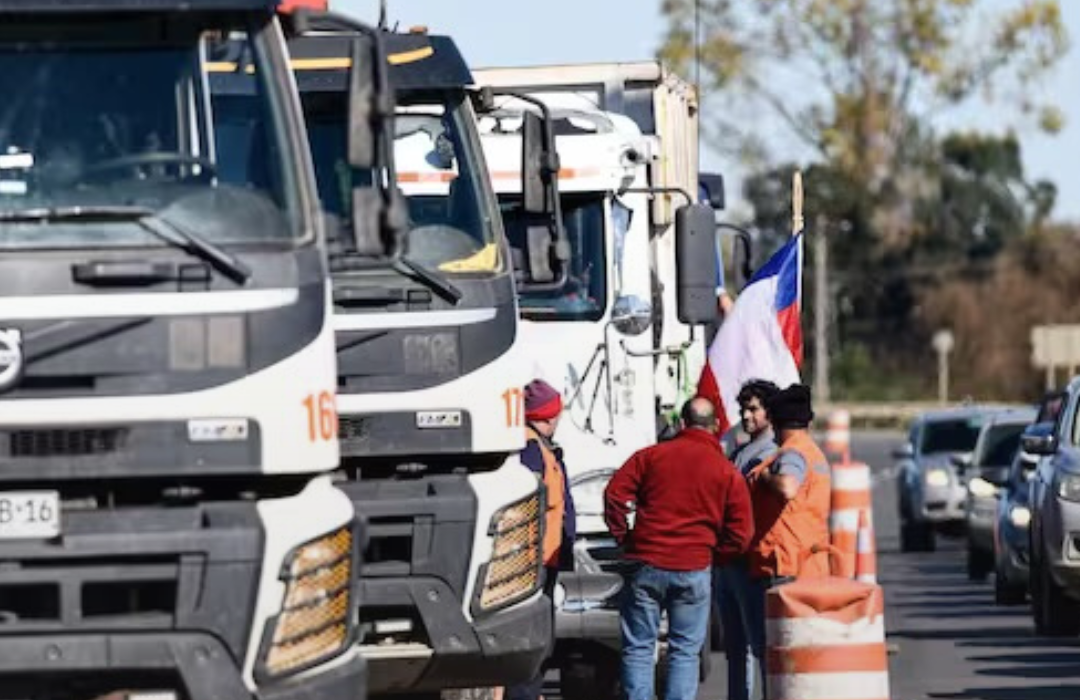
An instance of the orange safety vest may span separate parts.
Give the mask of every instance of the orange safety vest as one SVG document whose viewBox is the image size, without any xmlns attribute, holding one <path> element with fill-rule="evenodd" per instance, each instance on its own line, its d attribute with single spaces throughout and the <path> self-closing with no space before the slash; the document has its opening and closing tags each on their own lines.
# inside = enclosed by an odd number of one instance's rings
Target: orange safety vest
<svg viewBox="0 0 1080 700">
<path fill-rule="evenodd" d="M 831 505 L 831 478 L 827 459 L 808 434 L 798 433 L 783 444 L 777 452 L 750 472 L 749 476 L 755 528 L 755 534 L 748 551 L 750 576 L 760 578 L 771 576 L 796 576 L 800 578 L 829 577 L 830 569 L 827 552 L 809 555 L 809 550 L 815 545 L 828 545 L 830 538 L 828 525 Z M 758 479 L 784 452 L 797 452 L 806 463 L 806 475 L 794 499 L 786 501 L 769 486 Z M 806 556 L 805 563 L 799 560 Z"/>
<path fill-rule="evenodd" d="M 545 440 L 533 428 L 527 428 L 527 439 L 536 441 L 540 447 L 544 464 L 542 479 L 545 486 L 547 507 L 543 540 L 542 553 L 545 564 L 550 567 L 558 566 L 562 540 L 563 522 L 565 514 L 564 487 L 565 488 L 563 472 L 556 456 Z"/>
</svg>

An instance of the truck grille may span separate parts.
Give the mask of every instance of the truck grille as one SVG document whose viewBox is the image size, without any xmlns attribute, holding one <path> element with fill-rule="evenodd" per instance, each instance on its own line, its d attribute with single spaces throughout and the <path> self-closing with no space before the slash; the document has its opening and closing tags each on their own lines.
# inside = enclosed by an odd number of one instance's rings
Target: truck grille
<svg viewBox="0 0 1080 700">
<path fill-rule="evenodd" d="M 38 458 L 99 455 L 113 453 L 123 449 L 128 435 L 128 430 L 124 428 L 80 428 L 68 429 L 16 430 L 8 433 L 8 456 L 15 458 Z"/>
</svg>

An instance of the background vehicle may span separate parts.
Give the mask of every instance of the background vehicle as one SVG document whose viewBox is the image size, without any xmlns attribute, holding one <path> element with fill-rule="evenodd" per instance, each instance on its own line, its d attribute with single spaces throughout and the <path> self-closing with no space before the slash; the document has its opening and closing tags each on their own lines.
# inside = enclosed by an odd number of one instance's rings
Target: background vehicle
<svg viewBox="0 0 1080 700">
<path fill-rule="evenodd" d="M 1038 464 L 1038 458 L 1022 448 L 1017 451 L 1012 463 L 998 503 L 994 533 L 995 573 L 995 601 L 1002 605 L 1016 605 L 1024 603 L 1028 594 L 1030 539 L 1029 529 L 1031 520 L 1030 499 L 1030 484 Z M 1053 431 L 1053 422 L 1032 423 L 1025 430 L 1024 435 L 1045 436 Z"/>
<path fill-rule="evenodd" d="M 363 696 L 363 662 L 353 650 L 357 542 L 354 509 L 327 474 L 338 466 L 333 394 L 336 375 L 324 233 L 302 119 L 273 2 L 262 0 L 0 1 L 0 53 L 6 85 L 0 133 L 0 438 L 5 466 L 0 481 L 0 587 L 5 618 L 0 633 L 0 686 L 8 698 L 94 697 L 117 691 L 171 694 L 189 698 Z M 253 144 L 262 177 L 224 167 L 239 121 L 260 124 Z M 352 82 L 358 109 L 379 92 L 358 64 L 381 64 L 374 46 L 357 42 Z M 238 77 L 252 94 L 238 113 L 216 83 Z M 245 54 L 254 72 L 235 74 L 235 50 Z M 361 153 L 370 134 L 358 128 L 352 145 Z M 372 206 L 358 222 L 379 221 L 379 206 Z"/>
<path fill-rule="evenodd" d="M 560 668 L 563 695 L 575 698 L 611 697 L 617 694 L 619 636 L 617 599 L 624 562 L 602 519 L 602 493 L 611 475 L 637 450 L 655 443 L 676 408 L 693 393 L 706 356 L 704 326 L 717 320 L 715 210 L 696 203 L 698 138 L 696 99 L 691 86 L 653 61 L 641 63 L 481 69 L 473 72 L 480 83 L 525 94 L 544 103 L 551 112 L 560 164 L 559 192 L 568 256 L 537 259 L 529 212 L 522 210 L 520 185 L 522 117 L 536 106 L 513 98 L 499 101 L 497 110 L 483 116 L 480 125 L 518 275 L 523 345 L 528 348 L 533 376 L 542 377 L 563 391 L 566 407 L 557 437 L 566 452 L 578 518 L 573 571 L 559 577 L 566 595 L 556 620 L 557 642 L 554 663 Z"/>
<path fill-rule="evenodd" d="M 1008 480 L 1010 468 L 1019 451 L 1021 433 L 1035 419 L 1037 412 L 1033 408 L 1009 410 L 993 414 L 985 421 L 974 449 L 970 455 L 955 456 L 953 461 L 958 474 L 967 476 L 967 498 L 965 503 L 967 546 L 967 572 L 970 580 L 982 580 L 995 569 L 994 544 L 994 530 L 997 517 L 1000 492 Z"/>
<path fill-rule="evenodd" d="M 1032 599 L 1032 611 L 1036 632 L 1048 636 L 1074 636 L 1080 633 L 1080 424 L 1078 420 L 1078 398 L 1080 394 L 1080 379 L 1075 378 L 1066 386 L 1053 432 L 1045 435 L 1033 434 L 1022 437 L 1023 450 L 1040 457 L 1034 478 L 1030 481 L 1032 519 L 1030 527 L 1030 591 Z"/>
<path fill-rule="evenodd" d="M 909 428 L 908 439 L 893 454 L 898 460 L 898 509 L 901 526 L 901 551 L 934 551 L 936 542 L 934 537 L 938 531 L 953 528 L 964 523 L 964 506 L 967 494 L 965 476 L 957 472 L 951 457 L 967 454 L 973 450 L 988 413 L 998 409 L 988 406 L 967 406 L 928 412 L 918 417 Z"/>
</svg>

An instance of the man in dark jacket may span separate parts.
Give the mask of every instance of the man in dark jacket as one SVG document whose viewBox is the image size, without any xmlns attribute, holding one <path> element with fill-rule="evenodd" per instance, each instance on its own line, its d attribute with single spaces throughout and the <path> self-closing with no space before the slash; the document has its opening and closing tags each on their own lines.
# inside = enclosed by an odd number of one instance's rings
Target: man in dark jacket
<svg viewBox="0 0 1080 700">
<path fill-rule="evenodd" d="M 636 452 L 613 477 L 605 490 L 605 520 L 613 536 L 624 548 L 626 558 L 640 565 L 627 579 L 621 611 L 622 649 L 622 681 L 628 700 L 654 700 L 654 654 L 662 609 L 668 615 L 668 674 L 663 700 L 694 700 L 698 691 L 699 655 L 707 633 L 711 596 L 711 567 L 715 561 L 722 564 L 745 551 L 753 535 L 749 493 L 745 480 L 720 449 L 715 408 L 706 398 L 693 398 L 682 408 L 682 430 L 671 440 Z M 627 525 L 631 510 L 635 516 L 632 529 Z"/>
</svg>

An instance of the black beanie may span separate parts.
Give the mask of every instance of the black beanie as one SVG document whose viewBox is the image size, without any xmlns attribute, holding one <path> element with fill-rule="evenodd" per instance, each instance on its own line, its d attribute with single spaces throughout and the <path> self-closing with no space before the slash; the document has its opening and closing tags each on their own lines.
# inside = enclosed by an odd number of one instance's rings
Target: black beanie
<svg viewBox="0 0 1080 700">
<path fill-rule="evenodd" d="M 775 430 L 780 430 L 786 428 L 807 428 L 815 417 L 811 408 L 811 395 L 810 388 L 803 384 L 793 384 L 776 393 L 767 399 L 765 405 L 766 412 Z"/>
</svg>

